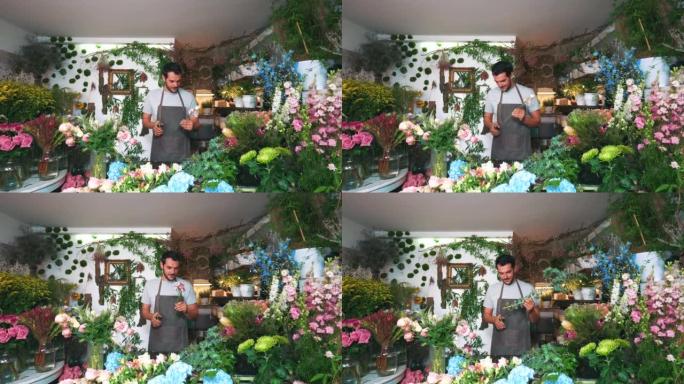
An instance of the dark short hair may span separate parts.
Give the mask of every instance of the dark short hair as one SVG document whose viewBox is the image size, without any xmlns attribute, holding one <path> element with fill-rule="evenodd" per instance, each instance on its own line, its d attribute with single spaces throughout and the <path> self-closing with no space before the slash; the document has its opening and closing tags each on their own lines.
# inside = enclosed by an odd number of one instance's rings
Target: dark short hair
<svg viewBox="0 0 684 384">
<path fill-rule="evenodd" d="M 504 266 L 510 264 L 514 269 L 515 265 L 515 258 L 512 256 L 508 254 L 502 254 L 496 258 L 495 263 L 496 267 L 500 266 Z"/>
<path fill-rule="evenodd" d="M 169 251 L 164 252 L 160 258 L 160 262 L 164 265 L 166 261 L 169 257 L 170 258 L 175 261 L 180 262 L 182 262 L 182 256 L 179 252 L 171 250 L 167 250 Z"/>
<path fill-rule="evenodd" d="M 502 73 L 505 73 L 510 77 L 513 70 L 513 64 L 507 61 L 500 61 L 496 63 L 491 67 L 491 68 L 493 76 L 496 76 Z"/>
<path fill-rule="evenodd" d="M 169 72 L 173 72 L 179 75 L 182 75 L 182 70 L 181 66 L 177 63 L 173 62 L 170 62 L 163 65 L 162 69 L 162 73 L 164 77 L 168 77 L 167 76 Z"/>
</svg>

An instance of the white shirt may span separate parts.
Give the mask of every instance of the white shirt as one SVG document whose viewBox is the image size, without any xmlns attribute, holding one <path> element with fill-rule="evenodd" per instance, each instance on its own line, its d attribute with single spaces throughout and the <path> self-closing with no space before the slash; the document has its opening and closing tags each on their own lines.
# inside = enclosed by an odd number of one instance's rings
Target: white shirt
<svg viewBox="0 0 684 384">
<path fill-rule="evenodd" d="M 534 90 L 521 84 L 513 83 L 507 91 L 503 93 L 502 104 L 525 104 L 528 113 L 531 113 L 540 109 L 540 105 L 535 93 Z M 499 101 L 502 92 L 500 88 L 495 87 L 488 92 L 485 99 L 485 113 L 493 113 L 493 122 L 497 122 L 497 112 Z M 516 90 L 516 85 L 520 92 L 519 96 Z M 522 102 L 520 97 L 522 95 Z"/>
<path fill-rule="evenodd" d="M 162 91 L 164 90 L 163 106 L 178 107 L 182 106 L 178 93 L 173 93 L 163 88 L 151 90 L 145 98 L 143 108 L 143 113 L 150 114 L 152 122 L 157 120 L 157 110 L 161 101 Z M 197 109 L 197 104 L 195 98 L 192 93 L 183 89 L 179 88 L 178 92 L 180 93 L 188 115 L 192 114 L 192 111 Z"/>
<path fill-rule="evenodd" d="M 141 299 L 141 303 L 151 305 L 150 310 L 153 314 L 155 311 L 155 300 L 159 286 L 160 279 L 162 279 L 162 285 L 159 294 L 162 296 L 178 296 L 178 285 L 183 284 L 184 289 L 183 296 L 184 300 L 187 305 L 196 304 L 196 296 L 192 284 L 188 281 L 179 277 L 174 281 L 169 281 L 164 277 L 152 279 L 147 281 L 144 288 Z"/>
<path fill-rule="evenodd" d="M 531 294 L 534 290 L 534 287 L 528 283 L 518 279 L 517 282 L 519 283 L 522 294 L 522 298 L 515 280 L 509 285 L 505 285 L 500 281 L 489 286 L 484 301 L 483 306 L 486 308 L 493 308 L 493 315 L 497 315 L 497 302 L 501 293 L 502 284 L 504 286 L 503 293 L 501 297 L 503 299 L 520 299 Z M 539 306 L 539 299 L 535 299 L 535 304 Z"/>
</svg>

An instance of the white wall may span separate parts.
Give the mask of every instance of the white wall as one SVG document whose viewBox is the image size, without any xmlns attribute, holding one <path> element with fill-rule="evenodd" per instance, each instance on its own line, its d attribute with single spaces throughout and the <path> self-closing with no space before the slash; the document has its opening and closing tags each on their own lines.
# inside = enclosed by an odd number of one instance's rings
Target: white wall
<svg viewBox="0 0 684 384">
<path fill-rule="evenodd" d="M 21 226 L 25 224 L 15 219 L 0 212 L 0 243 L 13 243 L 15 238 L 16 237 L 22 235 Z"/>
<path fill-rule="evenodd" d="M 351 248 L 355 247 L 358 242 L 365 239 L 363 232 L 369 229 L 360 224 L 345 217 L 342 217 L 342 246 L 345 247 Z"/>
<path fill-rule="evenodd" d="M 38 269 L 45 269 L 46 273 L 40 277 L 47 278 L 52 275 L 56 278 L 62 278 L 77 285 L 75 292 L 82 294 L 91 294 L 92 298 L 93 310 L 98 312 L 111 306 L 106 300 L 103 306 L 99 304 L 99 294 L 98 287 L 95 282 L 95 264 L 92 260 L 93 252 L 87 252 L 88 246 L 94 241 L 105 240 L 117 236 L 112 234 L 100 234 L 98 230 L 94 230 L 99 233 L 96 235 L 84 233 L 88 231 L 78 231 L 82 233 L 71 233 L 71 239 L 75 245 L 69 250 L 73 251 L 68 260 L 64 260 L 63 256 L 67 255 L 68 250 L 60 251 L 59 256 L 62 257 L 63 266 L 59 267 L 52 261 L 47 261 L 41 265 Z M 109 259 L 114 260 L 133 260 L 134 265 L 141 260 L 138 257 L 123 249 L 106 247 L 106 250 L 113 250 L 118 249 L 121 253 L 116 256 L 110 256 Z M 141 337 L 141 347 L 146 348 L 149 337 L 149 324 L 144 326 L 135 328 L 139 333 Z M 155 278 L 155 272 L 154 267 L 145 264 L 145 270 L 141 273 L 134 273 L 133 277 L 141 277 L 145 279 L 151 279 Z M 72 267 L 74 259 L 79 260 L 86 260 L 89 264 L 85 267 L 78 266 L 76 270 L 70 274 L 66 274 L 67 267 Z M 83 283 L 79 283 L 79 275 L 82 271 L 85 276 Z M 77 244 L 77 240 L 83 240 L 83 245 Z M 86 254 L 82 254 L 80 249 L 86 249 Z M 100 273 L 104 273 L 104 268 L 102 265 Z M 129 231 L 136 231 L 136 228 L 130 228 Z M 47 269 L 47 264 L 51 264 L 51 268 Z M 112 289 L 119 290 L 119 286 Z M 139 278 L 138 283 L 143 282 Z M 89 275 L 93 278 L 88 280 Z"/>
<path fill-rule="evenodd" d="M 354 51 L 358 51 L 361 45 L 369 41 L 367 36 L 374 33 L 368 29 L 345 18 L 342 18 L 342 48 L 345 50 Z"/>
<path fill-rule="evenodd" d="M 27 38 L 33 34 L 1 18 L 0 19 L 0 50 L 15 53 L 19 51 L 20 47 L 27 44 Z"/>
</svg>

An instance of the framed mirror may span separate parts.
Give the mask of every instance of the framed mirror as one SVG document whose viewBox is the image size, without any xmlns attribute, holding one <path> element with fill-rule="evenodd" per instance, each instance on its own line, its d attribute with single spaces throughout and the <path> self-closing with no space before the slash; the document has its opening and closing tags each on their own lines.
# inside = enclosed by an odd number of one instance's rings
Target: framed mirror
<svg viewBox="0 0 684 384">
<path fill-rule="evenodd" d="M 126 285 L 130 279 L 131 273 L 131 260 L 105 260 L 105 267 L 104 282 L 109 285 Z"/>
<path fill-rule="evenodd" d="M 474 278 L 474 264 L 470 263 L 449 263 L 447 266 L 447 271 L 446 288 L 453 289 L 467 289 L 472 286 Z"/>
<path fill-rule="evenodd" d="M 449 67 L 449 73 L 448 88 L 451 93 L 471 93 L 475 92 L 476 81 L 475 76 L 475 68 L 453 67 Z"/>
<path fill-rule="evenodd" d="M 109 92 L 114 95 L 129 95 L 133 92 L 135 81 L 135 70 L 119 69 L 113 69 L 109 71 L 108 86 L 109 84 Z"/>
</svg>

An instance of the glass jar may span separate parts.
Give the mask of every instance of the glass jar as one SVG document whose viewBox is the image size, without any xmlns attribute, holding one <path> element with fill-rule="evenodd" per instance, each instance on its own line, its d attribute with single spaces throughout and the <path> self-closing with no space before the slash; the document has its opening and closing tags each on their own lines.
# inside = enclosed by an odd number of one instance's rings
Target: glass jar
<svg viewBox="0 0 684 384">
<path fill-rule="evenodd" d="M 447 153 L 444 151 L 433 150 L 432 155 L 431 163 L 432 175 L 438 177 L 442 178 L 447 177 L 448 173 L 447 160 Z"/>
<path fill-rule="evenodd" d="M 432 366 L 431 372 L 440 373 L 446 373 L 445 348 L 441 347 L 430 346 L 430 354 Z"/>
<path fill-rule="evenodd" d="M 379 376 L 389 376 L 395 373 L 397 368 L 397 364 L 398 356 L 397 352 L 392 352 L 389 348 L 383 347 L 380 353 L 376 357 L 376 371 Z"/>
<path fill-rule="evenodd" d="M 390 179 L 396 177 L 398 173 L 399 169 L 399 160 L 397 156 L 393 154 L 391 150 L 383 150 L 382 154 L 378 160 L 378 174 L 381 179 Z"/>
<path fill-rule="evenodd" d="M 94 153 L 92 160 L 92 169 L 91 171 L 92 177 L 99 179 L 107 179 L 107 157 L 106 153 Z"/>
<path fill-rule="evenodd" d="M 22 187 L 22 181 L 15 165 L 13 162 L 7 162 L 0 167 L 0 190 L 7 191 L 11 191 Z"/>
<path fill-rule="evenodd" d="M 355 162 L 352 158 L 345 158 L 342 169 L 342 190 L 352 190 L 358 188 L 363 184 L 363 180 L 360 169 L 360 165 Z"/>
<path fill-rule="evenodd" d="M 55 368 L 56 364 L 56 349 L 48 344 L 41 344 L 38 348 L 35 354 L 34 363 L 34 367 L 37 372 L 46 372 L 51 370 Z"/>
<path fill-rule="evenodd" d="M 361 378 L 359 366 L 359 362 L 348 358 L 346 358 L 342 361 L 341 368 L 341 384 L 361 384 Z"/>
<path fill-rule="evenodd" d="M 89 344 L 88 367 L 100 370 L 104 369 L 104 346 L 101 344 Z"/>
<path fill-rule="evenodd" d="M 19 374 L 15 367 L 15 363 L 16 357 L 12 356 L 8 353 L 4 352 L 0 357 L 0 384 L 11 383 L 19 378 Z"/>
<path fill-rule="evenodd" d="M 38 172 L 40 180 L 49 180 L 53 179 L 57 177 L 59 172 L 59 159 L 50 152 L 44 152 L 38 163 Z"/>
</svg>

